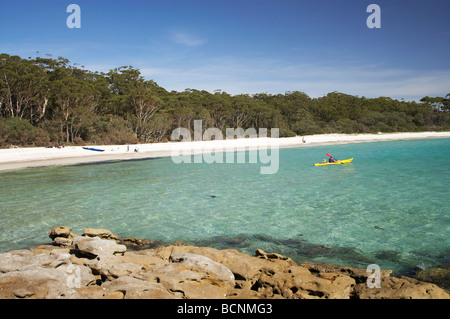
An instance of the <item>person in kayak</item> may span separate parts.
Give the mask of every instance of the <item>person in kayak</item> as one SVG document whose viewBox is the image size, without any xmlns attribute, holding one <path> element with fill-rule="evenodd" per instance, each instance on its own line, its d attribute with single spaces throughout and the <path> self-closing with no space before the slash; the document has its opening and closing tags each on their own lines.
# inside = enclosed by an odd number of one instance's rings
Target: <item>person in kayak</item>
<svg viewBox="0 0 450 319">
<path fill-rule="evenodd" d="M 329 163 L 333 163 L 338 161 L 334 159 L 332 155 L 329 157 Z"/>
</svg>

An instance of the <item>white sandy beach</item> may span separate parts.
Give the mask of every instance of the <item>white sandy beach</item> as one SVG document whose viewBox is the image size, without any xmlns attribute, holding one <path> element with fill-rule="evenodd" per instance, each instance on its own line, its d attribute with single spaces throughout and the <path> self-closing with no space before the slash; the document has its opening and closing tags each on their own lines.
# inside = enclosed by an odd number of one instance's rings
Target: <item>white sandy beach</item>
<svg viewBox="0 0 450 319">
<path fill-rule="evenodd" d="M 286 138 L 244 138 L 229 140 L 182 142 L 176 142 L 143 144 L 92 146 L 105 151 L 99 152 L 84 149 L 80 146 L 70 146 L 62 148 L 48 148 L 40 147 L 22 148 L 0 149 L 0 170 L 57 165 L 69 165 L 83 163 L 117 160 L 124 160 L 171 156 L 172 154 L 187 150 L 194 152 L 210 152 L 212 148 L 215 152 L 226 151 L 234 151 L 253 148 L 277 147 L 281 148 L 290 147 L 303 147 L 319 145 L 327 145 L 353 143 L 434 138 L 450 138 L 450 132 L 420 132 L 414 133 L 368 134 L 325 134 L 304 136 L 306 143 L 302 142 L 302 136 Z M 133 152 L 136 147 L 139 152 Z M 129 151 L 126 150 L 129 145 Z"/>
</svg>

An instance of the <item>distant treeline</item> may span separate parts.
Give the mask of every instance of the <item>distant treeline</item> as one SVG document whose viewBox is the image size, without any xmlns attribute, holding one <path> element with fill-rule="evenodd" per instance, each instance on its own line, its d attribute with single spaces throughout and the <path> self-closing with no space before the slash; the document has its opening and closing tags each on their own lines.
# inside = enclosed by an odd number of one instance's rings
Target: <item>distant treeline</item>
<svg viewBox="0 0 450 319">
<path fill-rule="evenodd" d="M 361 133 L 444 130 L 450 130 L 450 93 L 443 97 L 423 97 L 420 102 L 410 102 L 395 100 L 388 97 L 368 98 L 333 92 L 319 98 L 311 98 L 305 93 L 296 91 L 273 95 L 265 93 L 232 95 L 222 91 L 213 93 L 191 89 L 181 92 L 165 90 L 152 80 L 145 80 L 139 70 L 130 66 L 117 68 L 106 73 L 92 72 L 61 57 L 54 59 L 49 56 L 25 59 L 0 53 L 0 147 L 16 146 L 38 146 L 61 145 L 149 143 L 169 140 L 172 130 L 178 127 L 193 129 L 193 120 L 201 119 L 205 130 L 209 127 L 220 128 L 225 134 L 225 128 L 279 128 L 280 137 L 326 133 Z"/>
</svg>

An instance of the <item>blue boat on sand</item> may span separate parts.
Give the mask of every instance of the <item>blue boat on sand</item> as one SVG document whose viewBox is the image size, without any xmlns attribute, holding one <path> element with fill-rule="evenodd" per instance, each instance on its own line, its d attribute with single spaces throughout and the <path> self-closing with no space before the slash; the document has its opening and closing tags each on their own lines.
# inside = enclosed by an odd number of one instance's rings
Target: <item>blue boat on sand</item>
<svg viewBox="0 0 450 319">
<path fill-rule="evenodd" d="M 83 149 L 94 151 L 98 151 L 102 152 L 105 150 L 96 148 L 88 147 L 83 147 Z"/>
</svg>

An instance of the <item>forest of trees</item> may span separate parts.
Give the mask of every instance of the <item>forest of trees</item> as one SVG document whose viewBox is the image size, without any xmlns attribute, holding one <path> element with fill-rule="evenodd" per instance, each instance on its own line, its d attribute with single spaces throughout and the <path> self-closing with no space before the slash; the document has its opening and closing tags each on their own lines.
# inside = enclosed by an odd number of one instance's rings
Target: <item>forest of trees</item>
<svg viewBox="0 0 450 319">
<path fill-rule="evenodd" d="M 193 129 L 193 121 L 201 118 L 204 128 L 217 127 L 225 132 L 225 128 L 279 128 L 280 137 L 326 133 L 358 133 L 432 131 L 450 130 L 450 93 L 443 97 L 424 97 L 418 102 L 399 101 L 388 97 L 368 98 L 333 92 L 319 98 L 311 98 L 303 92 L 297 91 L 274 95 L 268 93 L 231 95 L 224 92 L 211 93 L 189 88 L 182 92 L 173 91 L 169 92 L 152 80 L 145 80 L 139 70 L 130 66 L 116 68 L 106 73 L 92 72 L 61 57 L 54 59 L 50 56 L 25 59 L 0 53 L 0 147 L 65 145 L 149 143 L 169 140 L 172 130 L 178 127 Z"/>
</svg>

